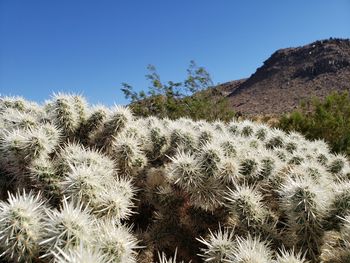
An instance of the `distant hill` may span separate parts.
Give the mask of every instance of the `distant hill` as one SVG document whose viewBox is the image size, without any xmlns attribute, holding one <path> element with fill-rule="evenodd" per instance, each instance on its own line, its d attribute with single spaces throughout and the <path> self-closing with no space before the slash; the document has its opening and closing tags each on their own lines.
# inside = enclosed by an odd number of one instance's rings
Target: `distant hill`
<svg viewBox="0 0 350 263">
<path fill-rule="evenodd" d="M 222 84 L 215 88 L 223 95 L 228 97 L 233 108 L 236 112 L 240 112 L 245 115 L 270 114 L 278 114 L 291 111 L 299 105 L 302 100 L 315 96 L 322 98 L 329 94 L 332 91 L 339 91 L 350 90 L 350 39 L 330 39 L 315 42 L 301 47 L 281 49 L 272 54 L 256 72 L 246 79 L 233 81 Z"/>
</svg>

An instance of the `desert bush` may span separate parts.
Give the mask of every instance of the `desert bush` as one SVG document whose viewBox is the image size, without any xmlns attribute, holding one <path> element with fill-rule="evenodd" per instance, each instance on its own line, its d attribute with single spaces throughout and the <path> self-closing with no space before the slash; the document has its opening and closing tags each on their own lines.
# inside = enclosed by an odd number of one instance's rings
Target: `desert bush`
<svg viewBox="0 0 350 263">
<path fill-rule="evenodd" d="M 187 76 L 185 80 L 181 82 L 167 81 L 169 82 L 162 82 L 160 77 L 156 70 L 155 66 L 150 65 L 146 68 L 150 71 L 145 78 L 151 83 L 147 90 L 143 90 L 136 92 L 130 84 L 122 83 L 123 87 L 121 89 L 127 99 L 131 102 L 130 106 L 135 114 L 135 115 L 144 117 L 148 116 L 167 117 L 173 119 L 184 117 L 188 117 L 195 120 L 203 119 L 213 121 L 217 119 L 228 120 L 234 116 L 234 112 L 230 108 L 228 99 L 222 93 L 219 88 L 214 86 L 212 79 L 206 69 L 202 67 L 198 67 L 194 61 L 191 61 L 187 71 Z"/>
<path fill-rule="evenodd" d="M 350 97 L 348 92 L 344 92 L 342 93 L 332 93 L 323 100 L 316 98 L 305 102 L 295 111 L 289 114 L 285 115 L 279 120 L 278 127 L 286 131 L 291 131 L 293 130 L 302 133 L 307 138 L 312 140 L 319 139 L 323 139 L 329 143 L 332 151 L 339 153 L 344 153 L 350 156 Z"/>
<path fill-rule="evenodd" d="M 118 106 L 111 108 L 89 105 L 81 96 L 58 94 L 41 106 L 17 97 L 4 97 L 0 99 L 0 174 L 1 190 L 0 213 L 0 257 L 5 262 L 116 262 L 121 263 L 148 262 L 261 262 L 292 263 L 311 262 L 347 262 L 349 258 L 349 208 L 350 164 L 345 156 L 331 153 L 327 144 L 321 140 L 310 141 L 295 131 L 289 133 L 250 121 L 210 122 L 182 118 L 174 120 L 154 117 L 137 117 L 127 108 Z"/>
</svg>

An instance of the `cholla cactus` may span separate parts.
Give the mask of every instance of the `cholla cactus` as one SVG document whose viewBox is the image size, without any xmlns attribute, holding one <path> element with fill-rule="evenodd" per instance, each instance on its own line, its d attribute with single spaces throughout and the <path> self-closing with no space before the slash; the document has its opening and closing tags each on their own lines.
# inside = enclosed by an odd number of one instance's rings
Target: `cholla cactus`
<svg viewBox="0 0 350 263">
<path fill-rule="evenodd" d="M 116 223 L 112 221 L 105 221 L 99 223 L 97 227 L 95 246 L 101 251 L 103 256 L 109 260 L 109 262 L 122 263 L 136 263 L 137 249 L 139 248 L 137 239 L 131 234 L 131 229 L 120 225 L 116 225 Z"/>
<path fill-rule="evenodd" d="M 27 129 L 18 129 L 10 131 L 4 131 L 4 132 L 0 139 L 0 149 L 1 153 L 5 156 L 9 163 L 9 165 L 16 166 L 21 166 L 16 162 L 25 162 L 27 163 L 41 156 L 46 155 L 52 152 L 55 148 L 58 142 L 57 140 L 58 138 L 51 135 L 48 130 L 49 128 L 56 129 L 53 127 L 43 126 L 39 128 Z"/>
<path fill-rule="evenodd" d="M 214 138 L 216 134 L 216 133 L 213 127 L 207 123 L 201 127 L 200 128 L 198 132 L 198 141 L 199 147 L 203 146 L 209 143 L 213 142 Z"/>
<path fill-rule="evenodd" d="M 71 165 L 70 170 L 61 182 L 60 187 L 63 194 L 66 195 L 69 199 L 87 204 L 94 202 L 98 195 L 104 190 L 104 186 L 113 180 L 113 178 L 109 177 L 104 174 L 104 169 L 98 169 L 101 167 L 94 165 L 83 165 L 75 166 Z"/>
<path fill-rule="evenodd" d="M 54 124 L 58 126 L 68 138 L 73 136 L 78 129 L 80 124 L 85 120 L 85 111 L 86 103 L 84 99 L 80 96 L 74 95 L 68 95 L 59 93 L 59 94 L 54 95 L 53 99 L 47 105 L 47 109 L 54 120 Z"/>
<path fill-rule="evenodd" d="M 335 193 L 332 202 L 330 206 L 330 209 L 328 221 L 333 228 L 337 228 L 337 227 L 341 221 L 341 218 L 345 217 L 346 215 L 350 214 L 350 183 L 348 182 L 341 182 L 343 183 L 336 184 L 334 188 Z"/>
<path fill-rule="evenodd" d="M 255 127 L 254 123 L 248 120 L 245 120 L 239 123 L 239 127 L 241 135 L 245 137 L 249 137 L 253 135 L 254 131 L 254 127 Z"/>
<path fill-rule="evenodd" d="M 159 259 L 158 263 L 184 263 L 184 261 L 177 261 L 176 256 L 177 258 L 177 251 L 175 251 L 175 253 L 173 257 L 167 258 L 166 254 L 164 252 L 160 253 L 162 254 L 158 253 L 158 257 Z"/>
<path fill-rule="evenodd" d="M 1 255 L 12 261 L 19 262 L 32 262 L 39 254 L 40 249 L 39 244 L 44 234 L 45 228 L 45 206 L 43 201 L 41 201 L 40 195 L 35 195 L 31 192 L 27 193 L 24 190 L 23 193 L 18 193 L 15 195 L 9 194 L 8 201 L 6 202 L 0 202 L 0 239 Z"/>
<path fill-rule="evenodd" d="M 249 234 L 247 238 L 236 237 L 236 245 L 229 257 L 228 262 L 239 263 L 243 262 L 252 263 L 268 263 L 273 262 L 273 254 L 269 247 L 267 242 L 260 241 L 260 239 L 256 237 L 252 238 Z"/>
<path fill-rule="evenodd" d="M 67 250 L 69 251 L 64 251 L 58 247 L 52 253 L 54 256 L 54 261 L 58 263 L 107 263 L 112 261 L 110 260 L 109 260 L 98 250 L 88 247 L 82 245 L 78 248 L 72 249 Z"/>
<path fill-rule="evenodd" d="M 262 141 L 264 141 L 266 139 L 268 132 L 268 127 L 264 125 L 258 125 L 256 128 L 255 137 Z"/>
<path fill-rule="evenodd" d="M 242 175 L 240 174 L 238 161 L 232 158 L 225 157 L 221 160 L 218 171 L 214 176 L 220 181 L 224 184 L 229 186 L 236 183 L 242 179 Z"/>
<path fill-rule="evenodd" d="M 231 138 L 226 134 L 224 138 L 222 139 L 220 143 L 220 147 L 222 148 L 224 156 L 227 157 L 234 159 L 237 155 L 237 146 L 238 148 L 236 141 Z"/>
<path fill-rule="evenodd" d="M 350 214 L 348 215 L 344 218 L 343 219 L 343 225 L 341 230 L 343 231 L 341 231 L 342 237 L 344 242 L 350 243 Z"/>
<path fill-rule="evenodd" d="M 39 204 L 23 208 L 24 213 L 36 213 L 45 218 L 38 234 L 23 222 L 18 223 L 18 233 L 39 236 L 35 241 L 24 244 L 7 242 L 5 236 L 17 236 L 4 230 L 0 235 L 1 252 L 8 260 L 53 262 L 81 261 L 120 262 L 152 262 L 158 250 L 170 252 L 178 248 L 182 260 L 200 262 L 200 251 L 203 260 L 214 262 L 305 262 L 304 257 L 312 262 L 348 262 L 347 253 L 350 249 L 348 229 L 350 166 L 349 161 L 342 155 L 333 155 L 324 140 L 309 141 L 296 132 L 286 133 L 252 121 L 233 120 L 229 123 L 199 121 L 183 118 L 177 120 L 161 119 L 155 117 L 135 118 L 129 109 L 124 107 L 90 107 L 81 96 L 58 94 L 42 106 L 19 97 L 0 97 L 0 182 L 2 186 L 0 198 L 7 199 L 2 193 L 22 189 L 39 192 L 48 200 L 43 204 L 31 193 L 32 199 L 26 194 L 27 202 Z M 140 260 L 136 255 L 139 250 L 136 236 L 148 247 L 140 254 Z M 38 252 L 19 255 L 17 250 L 21 245 Z M 224 230 L 209 232 L 219 225 L 235 227 L 231 232 Z M 163 263 L 175 261 L 164 256 L 159 257 Z M 8 222 L 1 216 L 0 226 Z M 10 207 L 9 203 L 3 202 L 1 207 Z M 266 242 L 259 241 L 259 236 L 266 238 Z M 82 252 L 92 256 L 87 260 Z M 134 226 L 127 229 L 123 224 L 129 224 Z M 10 200 L 21 200 L 18 195 Z M 208 248 L 199 248 L 201 242 Z M 7 212 L 6 218 L 14 215 Z"/>
<path fill-rule="evenodd" d="M 252 183 L 257 180 L 260 176 L 262 169 L 260 162 L 260 156 L 258 156 L 254 155 L 253 151 L 249 149 L 249 150 L 244 153 L 245 154 L 240 154 L 239 159 L 239 169 L 240 173 L 242 176 L 243 180 L 247 182 Z"/>
<path fill-rule="evenodd" d="M 22 112 L 16 109 L 12 108 L 5 108 L 1 116 L 1 122 L 5 129 L 9 130 L 22 129 L 26 129 L 33 128 L 38 126 L 38 120 L 36 116 L 30 113 L 26 112 Z"/>
<path fill-rule="evenodd" d="M 102 217 L 112 219 L 118 221 L 127 219 L 129 216 L 133 214 L 132 208 L 134 207 L 133 200 L 136 192 L 132 185 L 131 180 L 121 178 L 117 178 L 117 179 L 110 182 L 109 181 L 109 185 L 106 184 L 103 190 L 96 196 L 96 200 L 92 201 L 95 205 L 94 212 L 97 217 Z"/>
<path fill-rule="evenodd" d="M 177 185 L 186 191 L 189 191 L 194 188 L 198 189 L 203 182 L 204 178 L 203 172 L 202 174 L 201 169 L 199 162 L 196 157 L 188 153 L 183 152 L 179 151 L 175 156 L 171 158 L 171 162 L 167 168 L 167 173 L 169 180 L 173 183 Z"/>
<path fill-rule="evenodd" d="M 59 167 L 59 172 L 63 175 L 70 171 L 72 167 L 77 167 L 81 165 L 93 166 L 99 169 L 103 175 L 107 177 L 112 176 L 116 173 L 114 164 L 112 160 L 103 154 L 98 151 L 92 150 L 84 147 L 78 144 L 67 144 L 62 150 L 60 154 Z"/>
<path fill-rule="evenodd" d="M 81 123 L 77 131 L 76 132 L 76 136 L 79 137 L 79 141 L 84 145 L 88 145 L 91 141 L 93 137 L 98 131 L 98 130 L 102 128 L 103 122 L 106 120 L 109 110 L 103 106 L 94 106 L 94 107 L 90 109 L 88 108 L 86 109 L 87 113 L 85 118 L 83 117 L 81 119 Z M 85 111 L 84 109 L 84 114 L 83 116 L 85 116 Z"/>
<path fill-rule="evenodd" d="M 87 208 L 83 208 L 83 206 L 63 199 L 63 203 L 60 211 L 53 210 L 48 212 L 48 217 L 46 229 L 46 234 L 43 240 L 40 244 L 46 251 L 43 257 L 55 255 L 57 247 L 64 250 L 78 247 L 83 244 L 90 245 L 93 240 L 92 232 L 94 231 L 93 224 L 93 220 Z"/>
<path fill-rule="evenodd" d="M 18 129 L 10 131 L 5 130 L 0 138 L 0 164 L 7 173 L 11 174 L 14 188 L 25 188 L 30 190 L 31 184 L 29 177 L 27 175 L 29 172 L 31 163 L 38 159 L 46 157 L 54 151 L 58 143 L 58 137 L 52 136 L 48 131 L 49 128 L 56 129 L 49 124 L 40 127 L 29 129 Z"/>
<path fill-rule="evenodd" d="M 219 169 L 220 163 L 224 155 L 221 148 L 218 144 L 212 143 L 208 143 L 202 147 L 200 152 L 198 153 L 198 157 L 199 163 L 203 172 L 207 178 L 212 177 L 217 173 Z"/>
<path fill-rule="evenodd" d="M 280 148 L 284 146 L 285 140 L 285 135 L 282 131 L 275 129 L 268 134 L 265 145 L 265 147 L 269 149 Z"/>
<path fill-rule="evenodd" d="M 282 209 L 287 213 L 289 229 L 296 239 L 295 241 L 296 247 L 306 253 L 307 257 L 315 262 L 320 254 L 322 243 L 322 239 L 324 232 L 322 225 L 328 205 L 328 201 L 330 197 L 330 193 L 328 192 L 306 175 L 304 178 L 299 177 L 293 178 L 289 177 L 279 191 L 282 197 L 281 202 Z"/>
<path fill-rule="evenodd" d="M 210 233 L 207 239 L 199 238 L 196 239 L 207 247 L 205 248 L 200 248 L 203 254 L 199 255 L 204 259 L 205 262 L 221 263 L 229 260 L 231 254 L 236 245 L 234 235 L 234 231 L 227 230 L 226 228 L 223 232 L 220 227 L 218 231 L 213 233 L 209 230 Z"/>
<path fill-rule="evenodd" d="M 35 114 L 39 113 L 41 109 L 39 105 L 37 103 L 25 100 L 23 97 L 16 96 L 18 97 L 13 97 L 3 96 L 5 97 L 0 97 L 0 114 L 3 115 L 3 112 L 7 109 L 11 108 L 16 110 L 22 113 L 28 113 Z"/>
<path fill-rule="evenodd" d="M 330 263 L 337 263 L 350 262 L 350 214 L 344 218 L 342 218 L 342 224 L 340 232 L 334 232 L 330 231 L 327 237 L 326 242 L 322 250 L 321 258 L 321 262 Z"/>
<path fill-rule="evenodd" d="M 263 198 L 261 194 L 254 188 L 247 186 L 242 186 L 237 186 L 235 190 L 230 190 L 226 198 L 228 202 L 227 205 L 233 216 L 238 217 L 239 226 L 245 228 L 246 230 L 250 228 L 256 229 L 262 225 L 267 216 L 267 211 L 262 202 Z"/>
<path fill-rule="evenodd" d="M 4 97 L 0 97 L 0 111 L 1 113 L 8 108 L 12 108 L 22 112 L 26 110 L 27 101 L 23 98 L 18 96 L 16 97 L 12 97 L 6 96 Z"/>
<path fill-rule="evenodd" d="M 115 157 L 117 165 L 117 170 L 118 168 L 120 174 L 124 176 L 135 176 L 140 169 L 147 165 L 147 159 L 141 150 L 141 147 L 138 141 L 135 137 L 122 135 L 117 137 L 114 142 L 112 148 L 113 154 Z"/>
<path fill-rule="evenodd" d="M 210 178 L 197 188 L 193 188 L 188 192 L 189 196 L 190 203 L 195 207 L 199 208 L 203 210 L 212 212 L 216 209 L 223 207 L 224 203 L 224 199 L 226 190 L 227 190 L 225 186 L 219 181 L 214 178 Z"/>
<path fill-rule="evenodd" d="M 170 146 L 166 154 L 170 156 L 176 153 L 179 149 L 182 150 L 186 151 L 193 152 L 196 146 L 196 137 L 193 130 L 189 129 L 188 128 L 187 130 L 185 125 L 179 122 L 178 124 L 172 123 L 169 128 L 170 130 L 170 137 L 169 142 Z"/>
<path fill-rule="evenodd" d="M 111 110 L 104 123 L 101 129 L 96 133 L 95 138 L 95 143 L 97 147 L 101 149 L 108 150 L 110 146 L 112 146 L 114 140 L 113 136 L 116 136 L 124 129 L 127 124 L 133 120 L 133 116 L 131 112 L 128 108 L 118 106 L 114 106 L 116 107 L 112 110 Z"/>
<path fill-rule="evenodd" d="M 162 157 L 169 146 L 169 139 L 167 136 L 165 129 L 162 124 L 157 121 L 154 125 L 150 125 L 149 130 L 149 137 L 144 148 L 146 151 L 148 158 L 152 161 L 157 160 L 157 159 Z"/>
<path fill-rule="evenodd" d="M 347 162 L 347 158 L 345 156 L 341 155 L 337 155 L 333 157 L 332 160 L 329 161 L 328 167 L 329 171 L 333 174 L 337 174 L 341 172 L 342 169 L 346 166 Z"/>
<path fill-rule="evenodd" d="M 37 189 L 41 190 L 45 196 L 49 199 L 55 199 L 60 198 L 61 194 L 60 187 L 60 177 L 57 172 L 57 170 L 53 162 L 46 157 L 41 157 L 35 160 L 30 164 L 29 169 L 29 176 L 33 186 Z"/>
<path fill-rule="evenodd" d="M 290 251 L 288 251 L 284 248 L 280 250 L 280 252 L 277 256 L 276 263 L 304 263 L 306 262 L 305 259 L 300 252 L 298 253 L 294 253 L 294 250 Z"/>
</svg>

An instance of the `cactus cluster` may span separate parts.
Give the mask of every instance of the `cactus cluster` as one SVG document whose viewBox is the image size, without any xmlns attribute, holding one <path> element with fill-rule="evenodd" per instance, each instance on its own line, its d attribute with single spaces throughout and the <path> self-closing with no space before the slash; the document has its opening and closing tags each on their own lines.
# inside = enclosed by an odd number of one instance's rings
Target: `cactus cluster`
<svg viewBox="0 0 350 263">
<path fill-rule="evenodd" d="M 137 119 L 127 107 L 90 106 L 82 96 L 70 94 L 56 94 L 42 106 L 19 97 L 0 97 L 0 262 L 116 262 L 120 263 L 145 262 L 210 262 L 283 263 L 350 262 L 350 164 L 345 156 L 332 154 L 324 141 L 309 141 L 296 132 L 286 133 L 263 124 L 234 120 L 228 123 L 196 121 L 184 118 L 174 120 L 151 117 Z"/>
</svg>

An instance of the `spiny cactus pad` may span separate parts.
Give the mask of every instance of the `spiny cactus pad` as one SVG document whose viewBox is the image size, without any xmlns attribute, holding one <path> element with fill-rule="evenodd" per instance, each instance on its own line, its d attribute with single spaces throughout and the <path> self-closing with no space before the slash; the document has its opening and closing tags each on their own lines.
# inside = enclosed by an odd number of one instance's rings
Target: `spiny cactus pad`
<svg viewBox="0 0 350 263">
<path fill-rule="evenodd" d="M 89 105 L 82 96 L 71 94 L 57 94 L 42 105 L 28 101 L 20 97 L 0 97 L 0 262 L 116 262 L 121 263 L 210 262 L 283 263 L 350 262 L 350 163 L 345 156 L 332 154 L 324 141 L 309 141 L 296 132 L 286 133 L 263 124 L 233 120 L 229 123 L 196 121 L 184 118 L 174 120 L 151 117 L 137 119 L 127 107 L 117 106 L 111 108 Z"/>
</svg>

